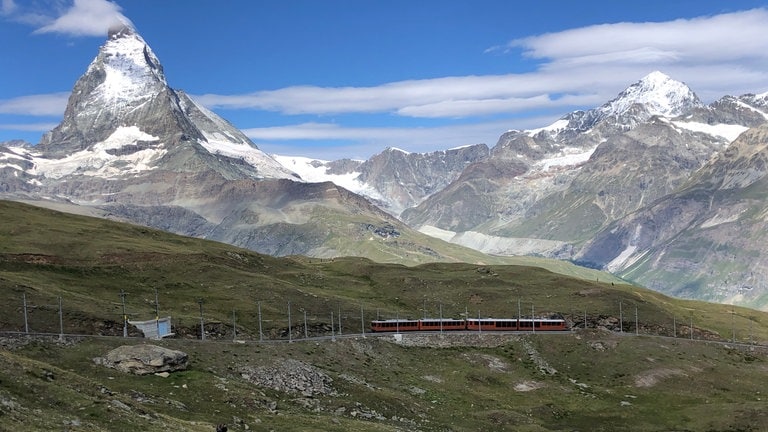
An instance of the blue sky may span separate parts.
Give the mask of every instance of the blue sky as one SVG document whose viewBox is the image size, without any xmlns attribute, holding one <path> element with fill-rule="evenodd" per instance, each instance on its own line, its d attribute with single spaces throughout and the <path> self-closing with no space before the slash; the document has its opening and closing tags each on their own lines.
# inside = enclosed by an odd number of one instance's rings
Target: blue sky
<svg viewBox="0 0 768 432">
<path fill-rule="evenodd" d="M 70 89 L 95 56 L 106 37 L 106 29 L 115 18 L 128 18 L 161 60 L 170 86 L 183 90 L 239 127 L 261 148 L 270 153 L 328 159 L 368 157 L 390 146 L 418 153 L 483 142 L 492 147 L 505 130 L 543 127 L 570 111 L 599 106 L 648 73 L 659 70 L 687 84 L 707 103 L 727 94 L 768 92 L 768 1 L 647 0 L 640 2 L 602 1 L 416 0 L 0 0 L 0 141 L 20 138 L 34 143 L 60 121 Z"/>
</svg>

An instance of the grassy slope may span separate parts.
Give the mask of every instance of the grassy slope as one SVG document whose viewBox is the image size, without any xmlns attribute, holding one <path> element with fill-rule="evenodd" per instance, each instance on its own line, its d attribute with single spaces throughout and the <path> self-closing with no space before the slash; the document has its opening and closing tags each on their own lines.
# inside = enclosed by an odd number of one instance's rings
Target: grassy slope
<svg viewBox="0 0 768 432">
<path fill-rule="evenodd" d="M 161 343 L 190 353 L 191 368 L 167 378 L 126 376 L 94 365 L 91 359 L 125 342 L 121 339 L 90 339 L 74 345 L 34 342 L 0 353 L 0 430 L 56 430 L 213 430 L 214 423 L 240 418 L 254 430 L 456 430 L 765 430 L 768 426 L 761 392 L 768 382 L 766 355 L 688 339 L 690 318 L 694 318 L 694 338 L 716 338 L 761 341 L 768 341 L 767 315 L 748 309 L 672 299 L 642 288 L 573 278 L 532 267 L 433 263 L 411 267 L 352 258 L 324 260 L 302 258 L 276 259 L 216 243 L 180 237 L 148 229 L 0 202 L 0 330 L 22 330 L 21 295 L 26 292 L 32 330 L 58 332 L 57 296 L 63 297 L 65 331 L 121 334 L 119 290 L 126 289 L 128 310 L 141 319 L 154 317 L 154 288 L 159 290 L 161 315 L 171 314 L 181 338 Z M 623 305 L 625 331 L 632 334 L 636 305 L 642 333 L 671 334 L 674 322 L 679 338 L 632 337 L 591 330 L 563 336 L 524 335 L 499 344 L 490 343 L 491 335 L 456 336 L 435 341 L 461 340 L 457 346 L 433 348 L 400 345 L 375 338 L 286 344 L 258 344 L 257 304 L 261 303 L 264 329 L 269 338 L 285 338 L 287 301 L 292 302 L 294 338 L 303 335 L 297 327 L 306 311 L 313 334 L 327 334 L 331 312 L 342 311 L 344 333 L 359 332 L 361 305 L 367 320 L 376 313 L 387 317 L 436 315 L 441 304 L 445 315 L 515 316 L 519 298 L 525 315 L 533 304 L 537 313 L 559 313 L 579 323 L 586 309 L 590 325 L 619 314 L 618 303 Z M 270 364 L 289 358 L 312 364 L 331 376 L 339 396 L 317 396 L 311 400 L 254 386 L 241 378 L 240 367 Z M 203 343 L 192 339 L 199 319 L 198 298 L 203 298 L 208 329 L 222 339 Z M 249 343 L 229 343 L 232 311 L 237 311 L 238 335 Z M 542 363 L 558 371 L 552 375 L 541 371 Z M 380 420 L 367 420 L 361 413 L 379 414 Z"/>
</svg>

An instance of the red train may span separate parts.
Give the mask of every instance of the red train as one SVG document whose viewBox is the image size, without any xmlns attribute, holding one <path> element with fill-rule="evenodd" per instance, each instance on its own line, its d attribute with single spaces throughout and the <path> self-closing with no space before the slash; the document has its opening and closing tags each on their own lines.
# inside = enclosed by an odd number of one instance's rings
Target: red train
<svg viewBox="0 0 768 432">
<path fill-rule="evenodd" d="M 564 319 L 548 318 L 522 319 L 471 318 L 467 319 L 403 319 L 375 320 L 371 322 L 371 332 L 436 331 L 454 331 L 458 330 L 473 331 L 561 331 L 568 330 Z"/>
</svg>

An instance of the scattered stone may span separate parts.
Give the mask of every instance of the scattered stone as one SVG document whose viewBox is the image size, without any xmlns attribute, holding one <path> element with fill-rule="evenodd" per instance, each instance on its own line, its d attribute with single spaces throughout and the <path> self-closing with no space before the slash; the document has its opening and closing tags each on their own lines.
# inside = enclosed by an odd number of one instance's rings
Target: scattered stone
<svg viewBox="0 0 768 432">
<path fill-rule="evenodd" d="M 313 397 L 319 395 L 337 395 L 336 391 L 331 386 L 333 379 L 316 367 L 297 360 L 288 359 L 275 362 L 274 366 L 254 367 L 248 366 L 241 368 L 241 377 L 259 386 L 288 393 L 298 393 L 306 397 Z"/>
<path fill-rule="evenodd" d="M 520 392 L 526 392 L 536 390 L 545 386 L 543 383 L 534 381 L 524 381 L 519 383 L 514 386 L 514 390 Z"/>
<path fill-rule="evenodd" d="M 121 410 L 127 411 L 131 411 L 131 407 L 126 404 L 118 400 L 110 400 L 110 405 Z"/>
</svg>

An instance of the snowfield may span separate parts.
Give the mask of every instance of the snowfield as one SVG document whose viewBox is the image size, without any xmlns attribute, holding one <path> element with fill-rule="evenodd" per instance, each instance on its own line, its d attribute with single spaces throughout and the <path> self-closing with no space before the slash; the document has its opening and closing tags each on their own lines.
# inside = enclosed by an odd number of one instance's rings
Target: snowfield
<svg viewBox="0 0 768 432">
<path fill-rule="evenodd" d="M 167 151 L 160 143 L 154 147 L 140 150 L 123 155 L 111 153 L 107 150 L 115 150 L 130 146 L 136 146 L 138 142 L 155 142 L 159 139 L 144 132 L 135 126 L 117 128 L 105 141 L 96 144 L 90 149 L 80 151 L 60 159 L 47 159 L 21 148 L 14 149 L 14 151 L 23 151 L 33 159 L 34 167 L 29 174 L 55 179 L 74 174 L 106 178 L 110 178 L 127 174 L 131 174 L 154 169 L 154 162 L 161 158 Z"/>
</svg>

